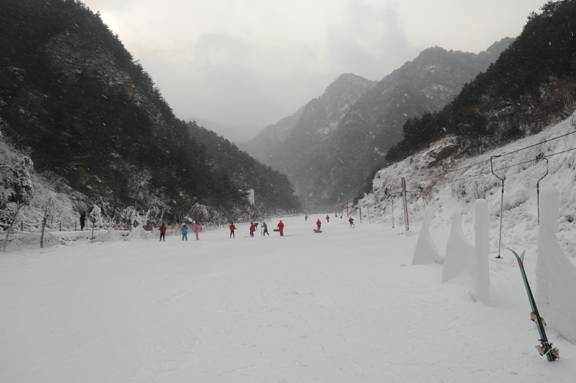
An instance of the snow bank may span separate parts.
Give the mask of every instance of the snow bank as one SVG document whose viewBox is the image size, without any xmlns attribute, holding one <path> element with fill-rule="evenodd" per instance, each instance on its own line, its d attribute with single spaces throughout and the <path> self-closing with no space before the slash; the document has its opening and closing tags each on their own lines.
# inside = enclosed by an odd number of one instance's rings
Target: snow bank
<svg viewBox="0 0 576 383">
<path fill-rule="evenodd" d="M 430 264 L 440 259 L 439 254 L 433 241 L 430 234 L 430 227 L 434 214 L 433 209 L 427 209 L 425 213 L 422 225 L 413 256 L 413 265 L 422 264 Z"/>
<path fill-rule="evenodd" d="M 455 278 L 469 271 L 473 261 L 474 248 L 465 238 L 462 229 L 462 216 L 459 212 L 452 215 L 452 223 L 449 237 L 446 248 L 446 256 L 444 260 L 444 265 L 442 275 L 442 283 Z"/>
<path fill-rule="evenodd" d="M 488 258 L 489 252 L 489 216 L 487 204 L 485 200 L 477 200 L 475 204 L 475 226 L 474 261 L 473 270 L 475 282 L 474 290 L 474 294 L 477 299 L 485 303 L 489 303 L 490 295 L 489 260 Z"/>
<path fill-rule="evenodd" d="M 537 285 L 536 294 L 540 309 L 546 318 L 549 325 L 554 328 L 563 336 L 572 342 L 576 342 L 576 300 L 574 296 L 576 292 L 576 269 L 564 254 L 559 245 L 556 236 L 559 208 L 559 194 L 556 190 L 548 189 L 541 193 L 541 221 L 538 239 L 538 257 L 536 274 L 537 278 Z"/>
</svg>

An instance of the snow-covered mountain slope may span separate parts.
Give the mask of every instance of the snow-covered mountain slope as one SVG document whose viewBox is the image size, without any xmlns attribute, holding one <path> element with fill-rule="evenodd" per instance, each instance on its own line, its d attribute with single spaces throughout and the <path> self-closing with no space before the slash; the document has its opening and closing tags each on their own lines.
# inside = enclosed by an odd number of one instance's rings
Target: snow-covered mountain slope
<svg viewBox="0 0 576 383">
<path fill-rule="evenodd" d="M 474 199 L 486 198 L 490 210 L 491 224 L 491 253 L 497 254 L 500 207 L 501 183 L 490 171 L 490 157 L 510 153 L 494 160 L 494 167 L 498 174 L 505 177 L 502 249 L 508 246 L 528 251 L 528 257 L 533 256 L 537 238 L 537 182 L 546 172 L 546 160 L 535 160 L 543 154 L 549 161 L 549 173 L 540 183 L 541 189 L 556 188 L 561 193 L 561 204 L 558 237 L 566 254 L 576 262 L 576 192 L 576 149 L 576 132 L 576 118 L 576 113 L 569 118 L 557 124 L 546 128 L 538 134 L 524 138 L 476 157 L 456 159 L 448 157 L 455 139 L 449 138 L 437 142 L 429 148 L 379 171 L 373 181 L 373 190 L 358 202 L 364 213 L 374 220 L 391 221 L 392 198 L 395 202 L 396 224 L 401 220 L 401 200 L 399 194 L 402 176 L 406 178 L 410 219 L 418 224 L 423 216 L 424 209 L 430 207 L 437 213 L 433 221 L 433 230 L 438 234 L 436 238 L 440 247 L 444 245 L 445 235 L 450 217 L 455 211 L 463 211 L 465 224 L 471 222 Z M 466 225 L 470 234 L 470 225 Z"/>
</svg>

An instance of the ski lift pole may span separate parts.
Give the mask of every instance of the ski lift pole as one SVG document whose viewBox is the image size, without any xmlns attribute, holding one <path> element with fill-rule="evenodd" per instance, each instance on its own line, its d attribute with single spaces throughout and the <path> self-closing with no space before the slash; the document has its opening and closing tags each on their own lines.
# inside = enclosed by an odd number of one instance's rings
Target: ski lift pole
<svg viewBox="0 0 576 383">
<path fill-rule="evenodd" d="M 498 250 L 498 255 L 499 256 L 495 257 L 499 259 L 502 258 L 501 253 L 502 227 L 503 219 L 503 202 L 505 182 L 505 176 L 500 176 L 495 173 L 493 163 L 494 158 L 498 158 L 502 156 L 499 155 L 497 156 L 491 156 L 490 159 L 491 173 L 497 178 L 501 181 L 501 192 L 500 215 L 499 235 Z"/>
<path fill-rule="evenodd" d="M 405 230 L 409 232 L 409 220 L 408 211 L 407 194 L 406 181 L 404 177 L 402 177 L 401 180 L 402 192 L 403 202 L 404 216 Z"/>
<path fill-rule="evenodd" d="M 538 225 L 540 222 L 540 182 L 545 178 L 546 178 L 549 173 L 549 158 L 545 157 L 543 153 L 541 153 L 536 157 L 536 161 L 542 160 L 542 159 L 546 161 L 546 170 L 543 176 L 541 176 L 538 180 L 536 185 L 537 191 L 537 209 Z"/>
</svg>

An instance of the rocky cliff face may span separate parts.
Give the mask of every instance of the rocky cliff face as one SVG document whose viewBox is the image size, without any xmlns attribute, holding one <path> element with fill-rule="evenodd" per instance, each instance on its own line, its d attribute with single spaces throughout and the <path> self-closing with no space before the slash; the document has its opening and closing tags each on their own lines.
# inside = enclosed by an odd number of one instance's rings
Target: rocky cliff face
<svg viewBox="0 0 576 383">
<path fill-rule="evenodd" d="M 260 195 L 268 193 L 268 189 L 278 189 L 286 191 L 264 209 L 297 209 L 297 201 L 291 193 L 292 187 L 286 179 L 264 167 L 255 168 L 247 158 L 237 162 L 234 179 L 225 171 L 215 171 L 212 165 L 216 160 L 206 148 L 208 143 L 191 137 L 188 125 L 176 118 L 149 77 L 96 15 L 79 2 L 59 0 L 20 0 L 0 3 L 0 43 L 3 53 L 0 59 L 0 116 L 3 132 L 9 143 L 30 154 L 38 172 L 55 172 L 89 201 L 98 202 L 112 210 L 129 205 L 144 209 L 153 207 L 175 217 L 185 215 L 192 205 L 200 203 L 226 210 L 247 205 L 243 190 L 248 186 L 248 177 L 254 182 L 261 176 L 274 184 L 258 191 Z M 225 140 L 215 136 L 209 142 L 221 140 L 223 146 Z"/>
</svg>

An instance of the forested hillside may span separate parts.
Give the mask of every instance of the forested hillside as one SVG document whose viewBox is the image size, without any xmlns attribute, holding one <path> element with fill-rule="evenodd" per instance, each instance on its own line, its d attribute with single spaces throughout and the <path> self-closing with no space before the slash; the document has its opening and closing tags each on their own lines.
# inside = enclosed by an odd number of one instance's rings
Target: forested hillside
<svg viewBox="0 0 576 383">
<path fill-rule="evenodd" d="M 95 13 L 78 1 L 54 0 L 7 0 L 0 3 L 0 124 L 4 139 L 14 147 L 29 154 L 37 171 L 54 173 L 60 176 L 74 189 L 82 193 L 86 204 L 98 203 L 114 210 L 129 206 L 160 211 L 167 217 L 183 217 L 196 202 L 224 211 L 247 208 L 246 189 L 257 188 L 262 196 L 262 208 L 292 210 L 298 207 L 289 182 L 269 169 L 256 165 L 248 158 L 236 162 L 234 169 L 216 169 L 213 165 L 225 150 L 232 156 L 238 155 L 238 150 L 223 139 L 214 136 L 210 144 L 191 137 L 189 126 L 176 118 L 149 76 Z M 213 142 L 219 142 L 222 149 L 214 156 Z"/>
<path fill-rule="evenodd" d="M 477 154 L 489 148 L 539 131 L 547 125 L 565 118 L 573 111 L 576 104 L 576 0 L 565 0 L 546 4 L 539 13 L 531 14 L 523 32 L 490 68 L 465 87 L 455 100 L 438 113 L 433 113 L 408 121 L 403 128 L 404 140 L 396 145 L 387 155 L 388 161 L 397 161 L 425 147 L 432 142 L 447 135 L 458 136 L 461 154 Z"/>
</svg>

